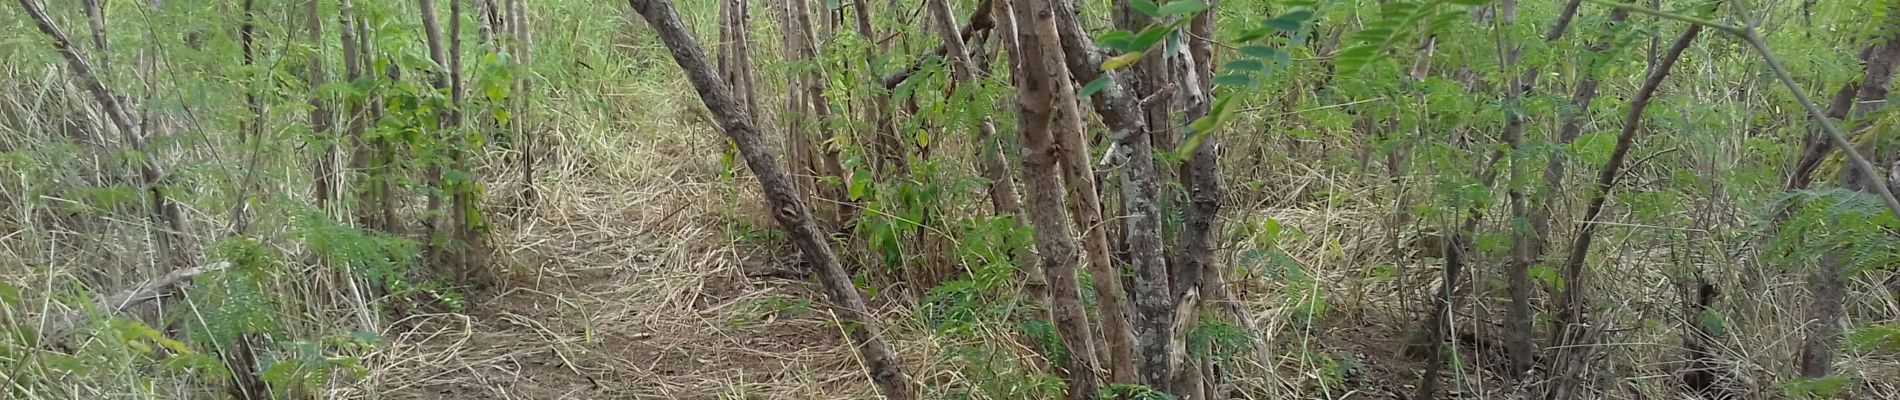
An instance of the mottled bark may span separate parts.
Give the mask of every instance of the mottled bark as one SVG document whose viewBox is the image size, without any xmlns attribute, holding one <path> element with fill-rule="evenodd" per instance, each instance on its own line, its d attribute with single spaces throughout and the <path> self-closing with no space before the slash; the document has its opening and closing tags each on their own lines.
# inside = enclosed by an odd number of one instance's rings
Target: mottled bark
<svg viewBox="0 0 1900 400">
<path fill-rule="evenodd" d="M 853 285 L 851 277 L 828 246 L 826 236 L 811 217 L 806 204 L 801 201 L 785 172 L 771 155 L 765 142 L 743 105 L 733 100 L 729 87 L 715 73 L 669 2 L 662 0 L 629 0 L 630 5 L 652 26 L 683 70 L 706 106 L 714 115 L 760 182 L 768 208 L 774 218 L 786 231 L 806 262 L 815 268 L 830 300 L 836 304 L 848 335 L 854 342 L 872 381 L 887 399 L 906 400 L 916 398 L 916 387 L 902 370 L 897 358 L 881 336 L 878 324 Z"/>
<path fill-rule="evenodd" d="M 1161 212 L 1155 200 L 1159 186 L 1148 129 L 1148 123 L 1118 76 L 1110 76 L 1111 82 L 1091 96 L 1096 112 L 1108 126 L 1119 150 L 1115 157 L 1121 158 L 1121 190 L 1126 228 L 1132 263 L 1141 279 L 1136 284 L 1153 281 L 1155 294 L 1167 294 L 1167 263 L 1161 254 Z M 1136 383 L 1136 340 L 1127 313 L 1121 275 L 1112 264 L 1091 269 L 1099 307 L 1111 381 L 1115 383 Z M 1074 5 L 1065 1 L 1055 18 L 1064 62 L 1074 83 L 1090 83 L 1103 77 L 1093 45 L 1089 43 L 1072 10 Z"/>
<path fill-rule="evenodd" d="M 1062 185 L 1057 179 L 1058 173 L 1070 184 L 1072 194 L 1077 194 L 1073 187 L 1090 184 L 1089 180 L 1072 181 L 1077 174 L 1061 171 L 1059 165 L 1067 163 L 1061 141 L 1080 141 L 1080 121 L 1066 68 L 1054 61 L 1062 55 L 1054 21 L 1055 8 L 1050 0 L 1024 0 L 1017 2 L 1003 0 L 999 3 L 1009 3 L 1014 18 L 1019 56 L 1010 58 L 1018 85 L 1019 128 L 1026 150 L 1022 159 L 1027 193 L 1027 211 L 1035 228 L 1037 247 L 1050 289 L 1050 308 L 1059 335 L 1067 350 L 1067 399 L 1092 399 L 1098 388 L 1094 342 L 1080 296 L 1076 249 L 1064 208 Z M 1099 284 L 1106 278 L 1099 270 L 1094 272 L 1098 293 L 1103 289 Z M 1104 308 L 1118 314 L 1119 308 Z M 1090 226 L 1079 226 L 1087 232 Z M 1092 191 L 1079 193 L 1092 196 Z M 1081 204 L 1084 199 L 1071 199 Z"/>
<path fill-rule="evenodd" d="M 1185 268 L 1180 262 L 1171 263 L 1160 226 L 1160 183 L 1175 179 L 1187 169 L 1171 173 L 1160 169 L 1153 158 L 1155 151 L 1171 151 L 1180 138 L 1172 114 L 1179 88 L 1173 87 L 1175 78 L 1185 71 L 1175 71 L 1179 58 L 1163 46 L 1158 46 L 1137 62 L 1128 80 L 1117 82 L 1119 87 L 1125 85 L 1134 98 L 1123 111 L 1117 103 L 1097 110 L 1110 125 L 1112 139 L 1119 139 L 1115 146 L 1125 153 L 1122 190 L 1125 219 L 1123 240 L 1136 274 L 1134 296 L 1137 357 L 1135 369 L 1140 383 L 1171 394 L 1173 364 L 1168 355 L 1175 329 L 1173 325 L 1174 293 L 1178 292 L 1169 281 Z M 1115 17 L 1117 28 L 1130 31 L 1140 31 L 1154 24 L 1162 23 L 1123 4 Z M 1101 64 L 1076 65 L 1080 58 L 1070 57 L 1071 68 L 1097 70 Z M 1065 21 L 1064 25 L 1075 24 L 1076 37 L 1068 41 L 1080 43 L 1084 32 L 1075 21 Z M 1111 102 L 1122 94 L 1100 93 L 1098 99 Z M 1131 124 L 1129 120 L 1140 120 L 1140 125 Z M 1069 20 L 1076 17 L 1065 15 L 1062 19 Z M 1138 127 L 1146 129 L 1123 131 Z"/>
<path fill-rule="evenodd" d="M 1195 135 L 1205 135 L 1182 170 L 1181 178 L 1188 192 L 1188 202 L 1184 212 L 1185 225 L 1180 238 L 1179 260 L 1171 282 L 1162 282 L 1161 287 L 1173 286 L 1172 293 L 1166 300 L 1172 303 L 1191 291 L 1200 291 L 1205 276 L 1220 273 L 1211 270 L 1219 269 L 1213 263 L 1213 254 L 1218 245 L 1215 240 L 1221 203 L 1226 194 L 1218 159 L 1221 147 L 1220 136 L 1208 133 L 1188 132 Z M 1214 35 L 1214 7 L 1209 0 L 1210 8 L 1191 19 L 1187 50 L 1179 60 L 1177 75 L 1188 106 L 1184 120 L 1192 121 L 1207 115 L 1213 102 L 1211 79 L 1213 75 L 1212 42 Z M 1182 382 L 1186 387 L 1173 387 L 1171 393 L 1190 396 L 1206 384 L 1198 378 Z M 1171 326 L 1169 330 L 1188 330 L 1191 326 Z M 1171 366 L 1194 371 L 1200 368 L 1193 366 Z M 1148 299 L 1140 300 L 1145 308 Z M 1141 296 L 1152 296 L 1144 291 Z"/>
</svg>

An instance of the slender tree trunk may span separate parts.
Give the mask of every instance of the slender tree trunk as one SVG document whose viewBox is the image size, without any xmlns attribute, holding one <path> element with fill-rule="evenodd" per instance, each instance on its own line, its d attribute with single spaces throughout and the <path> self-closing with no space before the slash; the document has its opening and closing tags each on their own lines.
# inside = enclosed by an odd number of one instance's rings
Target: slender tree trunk
<svg viewBox="0 0 1900 400">
<path fill-rule="evenodd" d="M 1011 10 L 1019 56 L 1010 59 L 1017 78 L 1019 111 L 1019 127 L 1026 150 L 1022 160 L 1030 215 L 1043 268 L 1050 286 L 1050 307 L 1056 328 L 1067 351 L 1068 400 L 1092 399 L 1098 388 L 1094 342 L 1080 296 L 1076 248 L 1064 210 L 1063 193 L 1056 174 L 1065 157 L 1059 144 L 1064 136 L 1079 141 L 1080 122 L 1068 80 L 1068 70 L 1050 60 L 1061 56 L 1054 20 L 1054 8 L 1049 0 L 1025 0 L 1018 2 L 1002 0 Z M 1102 281 L 1115 282 L 1113 276 L 1096 272 L 1097 291 L 1103 291 Z M 1105 306 L 1105 319 L 1118 316 L 1121 308 Z M 1089 182 L 1070 182 L 1073 188 Z M 1063 173 L 1066 180 L 1079 174 Z"/>
<path fill-rule="evenodd" d="M 1542 177 L 1544 184 L 1540 196 L 1542 204 L 1531 211 L 1529 224 L 1535 233 L 1537 247 L 1531 252 L 1541 259 L 1545 253 L 1546 244 L 1552 237 L 1551 219 L 1553 214 L 1563 202 L 1562 193 L 1567 167 L 1567 156 L 1561 152 L 1553 152 L 1547 158 Z M 1579 137 L 1597 93 L 1598 81 L 1594 65 L 1585 65 L 1585 71 L 1573 91 L 1567 112 L 1561 113 L 1557 144 L 1567 145 Z M 1623 23 L 1628 18 L 1628 11 L 1621 9 L 1612 10 L 1604 29 L 1608 31 Z M 1612 38 L 1607 37 L 1590 44 L 1586 51 L 1595 54 L 1600 54 L 1610 49 Z M 1547 41 L 1563 35 L 1561 28 L 1567 26 L 1570 18 L 1561 16 L 1550 33 L 1546 35 Z M 1579 0 L 1574 0 L 1568 3 L 1566 15 L 1573 14 Z"/>
<path fill-rule="evenodd" d="M 185 253 L 182 234 L 187 230 L 183 214 L 167 195 L 165 186 L 161 179 L 165 174 L 165 168 L 157 156 L 147 150 L 148 134 L 143 123 L 134 119 L 131 109 L 119 94 L 107 87 L 99 77 L 90 60 L 81 54 L 68 37 L 53 21 L 39 2 L 32 0 L 19 0 L 20 6 L 66 61 L 70 73 L 98 104 L 100 111 L 119 133 L 128 146 L 143 157 L 137 163 L 140 184 L 148 195 L 148 212 L 156 228 L 158 258 L 169 269 L 185 268 L 190 256 Z"/>
<path fill-rule="evenodd" d="M 888 91 L 880 90 L 874 87 L 871 94 L 872 106 L 866 110 L 866 120 L 872 122 L 873 138 L 870 147 L 874 156 L 878 161 L 876 165 L 880 179 L 908 169 L 906 156 L 902 141 L 897 134 L 891 118 L 890 95 Z M 876 74 L 870 62 L 878 56 L 878 40 L 870 21 L 871 15 L 868 1 L 854 1 L 856 26 L 859 34 L 863 37 L 867 44 L 865 51 L 865 70 L 867 74 Z"/>
<path fill-rule="evenodd" d="M 110 48 L 106 28 L 106 23 L 101 0 L 82 0 L 82 4 L 87 15 L 93 43 L 93 56 L 97 63 L 98 71 L 111 71 L 109 52 Z"/>
<path fill-rule="evenodd" d="M 240 42 L 242 62 L 247 68 L 255 65 L 255 38 L 256 18 L 254 4 L 254 0 L 243 0 L 243 20 L 240 27 L 239 38 Z M 262 130 L 263 111 L 255 89 L 246 87 L 244 98 L 246 107 L 249 112 L 249 118 L 242 126 L 238 139 L 242 143 L 258 140 Z"/>
<path fill-rule="evenodd" d="M 788 77 L 786 104 L 782 112 L 787 152 L 787 161 L 802 198 L 809 201 L 815 198 L 830 198 L 816 195 L 819 163 L 815 158 L 811 132 L 815 126 L 808 118 L 814 111 L 811 103 L 813 99 L 805 87 L 810 79 L 804 74 L 793 74 Z M 798 26 L 799 16 L 807 11 L 803 0 L 783 1 L 781 24 L 790 33 L 782 35 L 785 59 L 791 63 L 813 62 L 806 51 L 810 48 L 804 42 L 808 37 L 802 34 L 803 28 Z M 830 215 L 820 212 L 819 221 L 837 221 L 840 215 L 837 208 L 828 208 Z M 728 78 L 736 78 L 736 74 L 728 70 Z"/>
<path fill-rule="evenodd" d="M 339 140 L 332 134 L 335 114 L 331 101 L 319 93 L 327 78 L 323 44 L 322 21 L 319 11 L 318 0 L 306 0 L 305 21 L 307 38 L 315 49 L 308 61 L 308 84 L 312 91 L 309 117 L 313 133 L 322 145 L 314 170 L 315 193 L 318 208 L 330 213 L 329 204 L 336 196 L 338 181 L 337 165 Z"/>
<path fill-rule="evenodd" d="M 534 60 L 534 44 L 532 24 L 527 8 L 527 0 L 507 0 L 509 21 L 506 25 L 515 39 L 515 53 L 519 70 L 514 75 L 514 93 L 510 97 L 512 106 L 510 122 L 521 139 L 521 155 L 523 187 L 521 197 L 524 205 L 532 208 L 538 203 L 538 194 L 535 184 L 535 173 L 538 163 L 537 153 L 542 134 L 531 125 L 534 110 L 530 99 L 534 91 L 532 68 Z"/>
<path fill-rule="evenodd" d="M 1167 300 L 1167 270 L 1159 227 L 1160 213 L 1157 202 L 1159 183 L 1147 121 L 1135 99 L 1130 96 L 1122 77 L 1109 74 L 1111 81 L 1091 97 L 1092 104 L 1110 130 L 1119 150 L 1116 156 L 1124 161 L 1122 176 L 1123 205 L 1129 227 L 1125 231 L 1137 274 L 1143 278 L 1137 281 L 1137 293 L 1160 294 L 1152 297 Z M 1148 377 L 1140 377 L 1135 362 L 1136 342 L 1119 297 L 1123 294 L 1120 276 L 1113 267 L 1092 270 L 1098 296 L 1115 296 L 1115 305 L 1105 300 L 1098 303 L 1102 312 L 1111 381 L 1117 383 L 1135 383 Z M 1097 53 L 1077 20 L 1074 3 L 1065 1 L 1056 16 L 1063 59 L 1076 84 L 1087 84 L 1103 77 Z M 1166 341 L 1162 341 L 1162 355 L 1165 362 Z"/>
<path fill-rule="evenodd" d="M 1016 187 L 1001 153 L 1002 149 L 997 139 L 994 119 L 986 114 L 981 119 L 974 142 L 981 174 L 989 181 L 988 195 L 995 215 L 1014 215 L 1022 213 Z M 959 86 L 971 86 L 979 84 L 974 80 L 978 67 L 972 60 L 960 34 L 955 16 L 945 0 L 927 0 L 927 4 L 943 46 L 953 62 L 952 74 Z"/>
<path fill-rule="evenodd" d="M 681 67 L 709 110 L 713 113 L 761 183 L 768 206 L 775 220 L 786 230 L 807 263 L 815 267 L 830 299 L 838 305 L 838 313 L 847 322 L 845 326 L 874 382 L 885 397 L 894 400 L 908 400 L 916 397 L 915 388 L 909 377 L 904 374 L 897 358 L 879 333 L 879 326 L 853 285 L 851 278 L 830 248 L 825 235 L 821 232 L 783 170 L 771 156 L 763 139 L 741 103 L 734 101 L 729 88 L 713 71 L 669 2 L 662 0 L 629 0 L 630 5 L 653 27 Z"/>
<path fill-rule="evenodd" d="M 1221 151 L 1219 136 L 1192 131 L 1196 135 L 1205 135 L 1182 170 L 1182 179 L 1188 191 L 1188 204 L 1184 211 L 1185 226 L 1181 236 L 1180 260 L 1172 282 L 1174 295 L 1168 298 L 1170 308 L 1190 291 L 1200 291 L 1205 276 L 1219 273 L 1209 271 L 1220 268 L 1212 264 L 1219 211 L 1226 192 L 1217 156 Z M 1189 44 L 1181 59 L 1179 87 L 1183 88 L 1188 106 L 1184 120 L 1192 121 L 1208 114 L 1212 104 L 1213 48 L 1215 4 L 1209 0 L 1209 9 L 1194 16 L 1190 23 Z M 1189 394 L 1196 388 L 1206 387 L 1202 377 L 1182 381 L 1186 387 L 1175 387 L 1175 394 Z M 1191 327 L 1170 327 L 1174 329 L 1191 329 Z M 1183 366 L 1190 371 L 1199 367 Z"/>
<path fill-rule="evenodd" d="M 1512 256 L 1505 269 L 1509 302 L 1506 311 L 1506 324 L 1509 331 L 1506 337 L 1506 348 L 1510 363 L 1509 377 L 1517 379 L 1530 370 L 1535 349 L 1532 334 L 1529 270 L 1536 249 L 1534 233 L 1515 224 L 1507 224 L 1513 239 Z M 1510 214 L 1512 221 L 1527 219 L 1523 157 L 1518 155 L 1523 144 L 1525 117 L 1521 107 L 1527 91 L 1535 85 L 1536 67 L 1525 69 L 1517 80 L 1507 83 L 1504 90 L 1506 123 L 1503 136 L 1513 155 L 1509 164 L 1510 177 L 1507 182 Z M 1502 32 L 1510 30 L 1517 22 L 1517 0 L 1504 0 L 1498 3 L 1500 11 L 1499 25 L 1494 33 L 1498 43 L 1504 74 L 1514 73 L 1521 50 L 1519 46 L 1505 43 Z"/>
<path fill-rule="evenodd" d="M 1833 149 L 1833 142 L 1818 128 L 1812 128 L 1804 141 L 1804 150 L 1791 172 L 1786 184 L 1788 190 L 1807 189 L 1812 182 L 1813 174 L 1820 166 L 1821 162 Z M 1827 116 L 1832 119 L 1839 120 L 1845 119 L 1853 107 L 1860 82 L 1851 81 L 1842 84 L 1832 99 L 1827 110 Z M 1863 57 L 1862 62 L 1868 61 Z"/>
<path fill-rule="evenodd" d="M 1668 50 L 1659 57 L 1656 64 L 1652 65 L 1647 78 L 1631 100 L 1614 148 L 1591 193 L 1592 197 L 1562 269 L 1562 277 L 1565 287 L 1554 310 L 1558 314 L 1557 323 L 1553 324 L 1550 343 L 1560 347 L 1572 344 L 1573 326 L 1582 322 L 1582 312 L 1586 304 L 1585 290 L 1589 285 L 1584 281 L 1583 268 L 1597 227 L 1596 222 L 1602 211 L 1609 195 L 1622 172 L 1622 165 L 1642 124 L 1643 114 L 1662 82 L 1670 73 L 1683 52 L 1701 32 L 1702 26 L 1692 24 L 1672 42 Z M 1567 388 L 1576 380 L 1569 376 L 1560 376 L 1552 381 L 1553 389 L 1549 392 L 1552 397 L 1575 392 Z M 1572 350 L 1558 350 L 1562 353 Z M 1562 357 L 1551 357 L 1556 360 Z"/>
</svg>

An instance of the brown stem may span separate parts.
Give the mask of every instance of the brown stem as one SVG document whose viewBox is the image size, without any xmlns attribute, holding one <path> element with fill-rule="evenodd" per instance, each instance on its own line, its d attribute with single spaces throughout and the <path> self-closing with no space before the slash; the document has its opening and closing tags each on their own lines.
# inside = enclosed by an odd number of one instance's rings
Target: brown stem
<svg viewBox="0 0 1900 400">
<path fill-rule="evenodd" d="M 1643 114 L 1662 82 L 1670 73 L 1682 54 L 1704 27 L 1692 24 L 1672 42 L 1668 49 L 1651 68 L 1647 77 L 1632 99 L 1623 120 L 1623 125 L 1609 159 L 1601 171 L 1577 234 L 1563 266 L 1562 277 L 1565 287 L 1555 309 L 1558 314 L 1558 322 L 1552 326 L 1550 342 L 1559 346 L 1571 343 L 1569 337 L 1574 326 L 1581 323 L 1586 285 L 1584 281 L 1583 268 L 1598 225 L 1594 224 L 1602 212 L 1609 196 L 1621 174 L 1621 167 L 1642 125 Z M 1552 384 L 1566 387 L 1572 379 L 1561 377 Z M 1566 390 L 1556 390 L 1551 393 L 1570 392 Z"/>
<path fill-rule="evenodd" d="M 686 75 L 706 106 L 718 119 L 726 134 L 734 143 L 761 184 L 767 204 L 774 219 L 785 229 L 807 263 L 817 269 L 829 298 L 838 305 L 838 313 L 847 322 L 845 326 L 878 389 L 887 399 L 901 400 L 916 398 L 915 388 L 909 377 L 904 374 L 898 360 L 879 333 L 879 327 L 853 285 L 850 274 L 841 265 L 784 171 L 769 152 L 767 145 L 743 106 L 733 100 L 729 87 L 712 71 L 698 45 L 692 38 L 669 2 L 662 0 L 629 0 L 630 5 L 653 27 Z"/>
</svg>

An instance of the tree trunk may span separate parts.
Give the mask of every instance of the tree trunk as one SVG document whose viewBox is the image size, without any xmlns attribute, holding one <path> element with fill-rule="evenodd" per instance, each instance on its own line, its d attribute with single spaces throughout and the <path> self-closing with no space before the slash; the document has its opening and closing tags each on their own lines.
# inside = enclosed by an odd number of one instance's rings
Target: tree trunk
<svg viewBox="0 0 1900 400">
<path fill-rule="evenodd" d="M 1824 255 L 1814 273 L 1809 279 L 1813 296 L 1807 308 L 1807 320 L 1812 326 L 1803 337 L 1797 363 L 1800 375 L 1809 378 L 1820 378 L 1829 374 L 1834 357 L 1833 348 L 1841 331 L 1841 321 L 1845 315 L 1848 273 L 1847 260 L 1851 258 L 1846 249 L 1836 248 Z M 1851 112 L 1852 120 L 1858 120 L 1885 106 L 1896 62 L 1900 57 L 1900 35 L 1888 31 L 1889 37 L 1866 58 L 1865 75 L 1857 90 L 1856 103 Z M 1870 185 L 1887 185 L 1885 177 L 1867 177 L 1854 168 L 1852 163 L 1844 163 L 1840 173 L 1842 186 L 1850 190 L 1869 192 Z M 1888 27 L 1900 23 L 1900 14 L 1889 14 Z M 1867 147 L 1859 149 L 1863 154 L 1873 154 L 1871 147 L 1875 141 L 1868 141 Z"/>
<path fill-rule="evenodd" d="M 1218 157 L 1221 147 L 1218 135 L 1200 132 L 1189 132 L 1195 135 L 1205 135 L 1182 170 L 1182 180 L 1188 191 L 1188 204 L 1184 211 L 1185 226 L 1181 236 L 1181 247 L 1173 282 L 1173 296 L 1167 298 L 1170 307 L 1190 291 L 1200 292 L 1203 277 L 1219 273 L 1208 271 L 1219 268 L 1212 265 L 1218 217 L 1226 191 L 1220 172 Z M 1191 20 L 1189 44 L 1179 63 L 1179 87 L 1183 89 L 1188 106 L 1184 120 L 1192 121 L 1207 115 L 1213 102 L 1211 79 L 1213 75 L 1212 44 L 1215 11 L 1213 1 L 1209 0 L 1210 6 Z M 1204 387 L 1204 382 L 1197 379 L 1183 382 L 1189 386 L 1173 388 L 1175 394 L 1188 394 L 1195 388 Z M 1171 329 L 1191 329 L 1191 327 L 1171 327 Z M 1189 371 L 1199 369 L 1188 365 Z"/>
<path fill-rule="evenodd" d="M 307 38 L 315 49 L 308 61 L 308 84 L 313 93 L 309 100 L 310 110 L 309 117 L 313 133 L 322 145 L 314 170 L 314 182 L 317 207 L 328 213 L 329 204 L 336 196 L 338 181 L 337 165 L 339 140 L 332 134 L 335 114 L 331 101 L 325 96 L 318 94 L 326 81 L 326 60 L 323 53 L 322 21 L 317 0 L 308 0 L 306 4 L 305 19 Z"/>
<path fill-rule="evenodd" d="M 872 122 L 871 129 L 873 138 L 869 147 L 876 161 L 875 165 L 879 178 L 885 178 L 908 169 L 906 156 L 901 139 L 897 134 L 891 116 L 890 93 L 874 87 L 869 95 L 872 101 L 871 107 L 865 110 L 866 120 Z M 870 21 L 869 1 L 855 1 L 854 16 L 858 33 L 866 41 L 865 58 L 865 74 L 875 77 L 876 72 L 872 67 L 871 61 L 877 57 L 880 48 L 877 37 Z"/>
<path fill-rule="evenodd" d="M 1505 321 L 1508 328 L 1505 345 L 1510 363 L 1509 377 L 1517 380 L 1530 370 L 1535 346 L 1533 341 L 1528 271 L 1537 248 L 1533 243 L 1536 239 L 1531 230 L 1522 228 L 1515 224 L 1506 224 L 1513 237 L 1512 256 L 1505 269 L 1509 300 Z M 1525 118 L 1521 106 L 1530 88 L 1534 87 L 1537 76 L 1535 67 L 1525 70 L 1518 79 L 1504 85 L 1506 123 L 1503 136 L 1512 153 L 1508 184 L 1509 211 L 1512 221 L 1527 219 L 1523 157 L 1519 156 L 1523 143 Z M 1509 31 L 1517 22 L 1517 0 L 1504 0 L 1499 3 L 1500 15 L 1499 31 Z M 1521 51 L 1519 45 L 1501 45 L 1509 48 L 1500 48 L 1503 64 L 1501 68 L 1505 74 L 1513 73 Z"/>
<path fill-rule="evenodd" d="M 1537 248 L 1531 252 L 1541 259 L 1545 253 L 1546 244 L 1552 237 L 1551 218 L 1564 200 L 1561 195 L 1567 167 L 1567 156 L 1562 152 L 1552 152 L 1547 159 L 1542 175 L 1544 183 L 1540 197 L 1543 204 L 1530 212 L 1529 224 L 1535 233 Z M 1598 79 L 1592 71 L 1596 66 L 1587 64 L 1585 72 L 1575 87 L 1570 100 L 1570 111 L 1559 116 L 1561 121 L 1556 144 L 1567 145 L 1580 136 L 1583 125 L 1589 115 L 1589 109 L 1597 94 Z M 1604 30 L 1610 30 L 1623 23 L 1628 18 L 1628 11 L 1621 9 L 1612 10 Z M 1600 54 L 1610 49 L 1612 38 L 1605 37 L 1589 45 L 1586 52 Z M 1569 17 L 1561 17 L 1546 37 L 1549 41 L 1562 35 L 1561 27 L 1568 26 Z M 1568 3 L 1566 15 L 1574 13 L 1578 0 Z"/>
<path fill-rule="evenodd" d="M 988 195 L 994 213 L 998 215 L 1017 215 L 1022 213 L 1014 181 L 1005 163 L 1000 142 L 996 141 L 996 130 L 993 118 L 985 114 L 979 123 L 974 143 L 980 173 L 989 181 Z M 928 7 L 945 51 L 951 57 L 953 76 L 959 86 L 971 86 L 979 84 L 974 79 L 978 69 L 964 45 L 962 36 L 958 32 L 958 25 L 953 12 L 945 0 L 928 0 Z"/>
<path fill-rule="evenodd" d="M 157 156 L 147 150 L 148 134 L 143 123 L 134 120 L 130 107 L 122 101 L 122 97 L 107 87 L 99 77 L 90 60 L 80 54 L 66 34 L 57 26 L 39 3 L 33 0 L 20 0 L 19 4 L 65 60 L 72 75 L 98 104 L 100 110 L 133 151 L 144 156 L 137 161 L 140 183 L 148 197 L 148 214 L 158 228 L 155 249 L 161 262 L 169 269 L 183 268 L 191 258 L 182 247 L 186 225 L 181 211 L 167 196 L 161 179 L 165 174 L 165 168 Z"/>
<path fill-rule="evenodd" d="M 1026 149 L 1023 160 L 1029 214 L 1034 230 L 1044 272 L 1050 286 L 1050 308 L 1059 335 L 1067 351 L 1068 400 L 1092 399 L 1098 387 L 1094 343 L 1080 294 L 1077 270 L 1077 255 L 1068 220 L 1065 216 L 1062 187 L 1057 178 L 1059 165 L 1065 161 L 1060 144 L 1064 137 L 1079 141 L 1080 122 L 1068 80 L 1068 70 L 1050 60 L 1061 56 L 1054 20 L 1054 8 L 1050 0 L 1024 0 L 1015 4 L 1005 0 L 997 2 L 1007 5 L 1016 21 L 1014 27 L 1019 56 L 1010 58 L 1018 85 L 1019 129 Z M 1103 290 L 1102 281 L 1115 281 L 1114 276 L 1095 271 L 1098 292 Z M 1121 308 L 1104 305 L 1105 319 L 1117 316 Z M 1070 182 L 1071 188 L 1091 182 Z M 1099 296 L 1103 304 L 1109 304 L 1108 296 Z M 1077 174 L 1063 173 L 1065 181 Z"/>
<path fill-rule="evenodd" d="M 1594 222 L 1598 219 L 1615 184 L 1622 173 L 1621 167 L 1629 150 L 1633 146 L 1636 133 L 1640 130 L 1644 112 L 1662 82 L 1670 73 L 1683 52 L 1701 32 L 1703 26 L 1691 24 L 1652 65 L 1645 81 L 1633 97 L 1623 120 L 1623 125 L 1609 159 L 1601 171 L 1591 193 L 1592 197 L 1562 269 L 1562 277 L 1565 287 L 1554 308 L 1557 315 L 1557 323 L 1553 324 L 1549 343 L 1564 349 L 1558 353 L 1576 351 L 1566 346 L 1573 344 L 1573 326 L 1582 322 L 1582 314 L 1587 299 L 1584 294 L 1588 284 L 1584 280 L 1583 269 L 1597 226 Z M 1551 381 L 1551 394 L 1572 393 L 1567 387 L 1576 381 L 1570 376 L 1559 376 Z M 1550 357 L 1556 361 L 1564 357 Z M 1573 362 L 1584 362 L 1580 359 Z"/>
<path fill-rule="evenodd" d="M 847 322 L 845 326 L 879 391 L 888 399 L 905 400 L 916 398 L 915 388 L 898 363 L 898 359 L 879 334 L 879 327 L 853 285 L 850 275 L 842 266 L 785 173 L 769 153 L 766 144 L 743 105 L 733 100 L 729 87 L 713 71 L 669 2 L 662 0 L 629 0 L 630 5 L 653 27 L 672 54 L 707 107 L 716 117 L 760 182 L 769 208 L 775 220 L 785 229 L 807 263 L 816 268 L 829 298 L 839 306 L 838 313 Z"/>
</svg>

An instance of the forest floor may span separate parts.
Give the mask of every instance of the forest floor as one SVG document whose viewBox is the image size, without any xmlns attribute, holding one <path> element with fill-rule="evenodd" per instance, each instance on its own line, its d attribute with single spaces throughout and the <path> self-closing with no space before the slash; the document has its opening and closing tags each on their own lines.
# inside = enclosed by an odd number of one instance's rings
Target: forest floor
<svg viewBox="0 0 1900 400">
<path fill-rule="evenodd" d="M 392 398 L 520 399 L 675 398 L 845 398 L 870 393 L 871 388 L 831 319 L 810 302 L 823 296 L 816 282 L 775 277 L 795 255 L 745 249 L 726 234 L 719 215 L 722 189 L 712 185 L 686 183 L 648 192 L 585 190 L 559 194 L 533 216 L 508 223 L 510 231 L 496 233 L 496 248 L 507 255 L 509 288 L 472 295 L 469 313 L 418 315 L 393 324 L 388 362 L 372 379 Z"/>
<path fill-rule="evenodd" d="M 504 288 L 471 294 L 467 314 L 416 314 L 393 323 L 384 336 L 390 343 L 370 380 L 389 398 L 526 399 L 813 399 L 870 398 L 874 390 L 825 305 L 820 286 L 799 273 L 794 249 L 734 235 L 734 225 L 766 222 L 748 194 L 735 194 L 728 185 L 704 177 L 648 190 L 602 187 L 558 192 L 532 215 L 511 217 L 494 235 L 503 265 L 513 265 Z M 1358 293 L 1332 300 L 1331 308 L 1350 311 L 1304 327 L 1287 327 L 1289 305 L 1299 303 L 1280 294 L 1288 288 L 1241 281 L 1234 286 L 1264 331 L 1285 333 L 1268 338 L 1278 363 L 1315 373 L 1274 378 L 1270 385 L 1323 398 L 1395 398 L 1409 392 L 1418 375 L 1417 360 L 1405 354 L 1404 330 L 1414 315 L 1347 304 L 1396 302 L 1394 290 L 1336 285 L 1330 282 L 1364 281 L 1336 275 L 1354 273 L 1343 266 L 1309 271 L 1325 292 Z M 1327 221 L 1350 214 L 1284 210 L 1273 217 L 1288 222 L 1353 226 L 1352 221 Z M 929 338 L 901 337 L 893 339 L 912 365 L 926 361 L 914 347 L 929 347 Z M 912 318 L 900 301 L 889 297 L 871 300 L 891 321 Z M 1374 236 L 1347 242 L 1346 247 L 1370 246 Z M 1296 244 L 1318 254 L 1325 241 Z M 1316 232 L 1316 238 L 1349 236 L 1351 232 Z M 1347 251 L 1334 239 L 1332 253 Z"/>
</svg>

